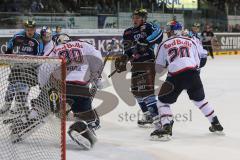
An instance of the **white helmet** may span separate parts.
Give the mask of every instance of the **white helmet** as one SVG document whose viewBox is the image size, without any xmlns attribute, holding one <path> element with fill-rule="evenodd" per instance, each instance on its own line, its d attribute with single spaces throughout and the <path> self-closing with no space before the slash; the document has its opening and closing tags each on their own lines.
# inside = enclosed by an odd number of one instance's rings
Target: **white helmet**
<svg viewBox="0 0 240 160">
<path fill-rule="evenodd" d="M 71 41 L 71 38 L 66 34 L 62 34 L 58 35 L 55 41 L 56 45 L 65 44 Z"/>
<path fill-rule="evenodd" d="M 52 33 L 51 28 L 47 26 L 43 26 L 40 32 L 41 37 L 43 40 L 44 41 L 49 42 L 52 38 Z"/>
</svg>

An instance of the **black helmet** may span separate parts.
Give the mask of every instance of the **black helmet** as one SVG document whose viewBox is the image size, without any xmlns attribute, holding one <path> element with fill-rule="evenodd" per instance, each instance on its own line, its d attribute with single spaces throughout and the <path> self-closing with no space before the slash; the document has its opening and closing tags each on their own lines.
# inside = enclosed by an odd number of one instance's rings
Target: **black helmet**
<svg viewBox="0 0 240 160">
<path fill-rule="evenodd" d="M 28 20 L 24 22 L 24 26 L 27 28 L 35 28 L 36 26 L 36 22 L 32 19 L 28 19 Z"/>
<path fill-rule="evenodd" d="M 141 9 L 136 9 L 133 13 L 133 15 L 137 15 L 143 18 L 147 19 L 148 13 L 146 9 L 145 9 L 139 8 Z"/>
</svg>

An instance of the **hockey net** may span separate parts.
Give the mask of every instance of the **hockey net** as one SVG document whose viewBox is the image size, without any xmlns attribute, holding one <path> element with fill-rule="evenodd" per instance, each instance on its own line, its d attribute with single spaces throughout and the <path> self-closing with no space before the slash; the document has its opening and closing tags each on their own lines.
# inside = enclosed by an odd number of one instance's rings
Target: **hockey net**
<svg viewBox="0 0 240 160">
<path fill-rule="evenodd" d="M 65 115 L 66 111 L 65 106 L 65 69 L 66 69 L 64 60 L 51 58 L 31 56 L 4 55 L 0 55 L 0 160 L 66 160 L 66 138 Z"/>
</svg>

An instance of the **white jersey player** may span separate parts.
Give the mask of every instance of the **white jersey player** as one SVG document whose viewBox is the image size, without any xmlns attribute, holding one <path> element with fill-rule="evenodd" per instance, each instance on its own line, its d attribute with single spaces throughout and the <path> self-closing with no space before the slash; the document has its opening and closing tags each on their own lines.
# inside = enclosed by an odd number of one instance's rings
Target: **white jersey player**
<svg viewBox="0 0 240 160">
<path fill-rule="evenodd" d="M 92 98 L 94 93 L 91 92 L 90 84 L 93 83 L 99 88 L 100 84 L 101 71 L 103 66 L 102 56 L 100 51 L 96 50 L 94 46 L 86 42 L 80 41 L 72 41 L 67 35 L 63 34 L 58 36 L 56 40 L 56 46 L 53 51 L 48 55 L 51 57 L 61 57 L 66 60 L 67 68 L 67 74 L 66 78 L 67 86 L 66 92 L 67 96 L 67 103 L 71 106 L 71 110 L 74 114 L 79 120 L 70 126 L 68 133 L 71 138 L 78 144 L 82 147 L 89 149 L 93 146 L 96 140 L 94 130 L 99 128 L 99 119 L 96 112 L 92 108 Z M 84 112 L 86 114 L 80 114 Z"/>
<path fill-rule="evenodd" d="M 158 106 L 162 128 L 158 129 L 151 133 L 151 137 L 154 139 L 163 139 L 168 138 L 172 135 L 173 117 L 170 107 L 171 104 L 175 103 L 178 97 L 184 89 L 187 91 L 189 97 L 193 102 L 202 112 L 205 117 L 207 117 L 212 126 L 208 129 L 212 132 L 218 131 L 222 131 L 224 129 L 219 122 L 217 117 L 214 113 L 213 109 L 210 105 L 205 98 L 205 95 L 202 83 L 199 74 L 198 69 L 204 66 L 206 61 L 205 52 L 199 48 L 198 44 L 191 38 L 181 36 L 181 32 L 182 28 L 181 24 L 176 21 L 172 21 L 168 23 L 167 28 L 168 39 L 160 44 L 157 54 L 156 65 L 156 71 L 160 72 L 166 67 L 168 71 L 168 75 L 166 80 L 162 86 L 160 90 L 157 104 Z"/>
<path fill-rule="evenodd" d="M 54 49 L 49 55 L 51 57 L 61 57 L 66 59 L 67 65 L 67 77 L 66 81 L 72 83 L 80 84 L 85 85 L 89 84 L 91 81 L 99 79 L 99 70 L 101 70 L 103 64 L 102 60 L 102 56 L 100 52 L 101 51 L 96 50 L 95 47 L 90 44 L 86 42 L 80 41 L 72 41 L 65 44 L 57 45 Z M 59 38 L 61 38 L 61 36 L 66 36 L 64 35 L 60 35 Z M 58 43 L 60 42 L 55 42 Z"/>
<path fill-rule="evenodd" d="M 96 141 L 96 136 L 94 132 L 95 129 L 99 128 L 99 124 L 100 122 L 97 113 L 92 108 L 92 97 L 94 96 L 89 87 L 90 83 L 94 83 L 97 88 L 100 88 L 101 83 L 100 82 L 101 72 L 103 64 L 101 53 L 97 50 L 91 45 L 86 42 L 76 41 L 72 41 L 66 34 L 62 34 L 57 37 L 54 48 L 49 54 L 45 54 L 45 56 L 54 57 L 60 57 L 65 59 L 67 68 L 66 85 L 66 93 L 67 103 L 71 106 L 71 110 L 78 121 L 71 125 L 68 132 L 69 136 L 83 149 L 89 149 L 93 146 Z M 49 108 L 48 106 L 44 108 L 41 106 L 39 106 L 41 99 L 46 99 L 53 90 L 54 92 L 54 88 L 49 89 L 48 84 L 53 82 L 49 79 L 51 79 L 51 73 L 55 69 L 49 64 L 44 64 L 39 67 L 38 81 L 41 91 L 38 98 L 31 100 L 31 107 L 38 112 L 31 111 L 30 115 L 35 115 L 34 118 L 37 119 L 38 124 L 29 124 L 31 129 L 25 131 L 23 130 L 25 136 L 29 136 L 31 134 L 30 131 L 40 125 L 43 120 L 47 115 L 40 116 L 40 115 L 37 110 L 41 107 L 45 110 Z M 53 107 L 50 105 L 51 109 L 55 108 L 57 109 L 52 111 L 55 113 L 59 111 L 58 104 L 60 102 L 56 102 L 57 107 Z M 53 69 L 47 74 L 44 69 L 46 67 Z M 17 141 L 23 140 L 23 136 L 19 137 L 19 135 Z"/>
</svg>

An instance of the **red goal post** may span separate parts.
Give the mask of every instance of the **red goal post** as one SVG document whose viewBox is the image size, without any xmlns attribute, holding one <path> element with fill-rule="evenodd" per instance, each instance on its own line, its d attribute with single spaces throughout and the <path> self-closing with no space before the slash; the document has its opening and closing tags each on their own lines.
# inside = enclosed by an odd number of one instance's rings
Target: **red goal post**
<svg viewBox="0 0 240 160">
<path fill-rule="evenodd" d="M 64 59 L 34 56 L 16 55 L 4 55 L 0 54 L 0 159 L 7 160 L 55 160 L 66 160 L 66 89 L 66 85 L 65 81 L 66 77 L 66 64 Z M 52 104 L 56 103 L 56 99 L 53 103 L 51 98 L 53 92 L 50 92 L 53 88 L 58 99 L 56 107 Z M 33 101 L 38 103 L 32 103 Z"/>
</svg>

